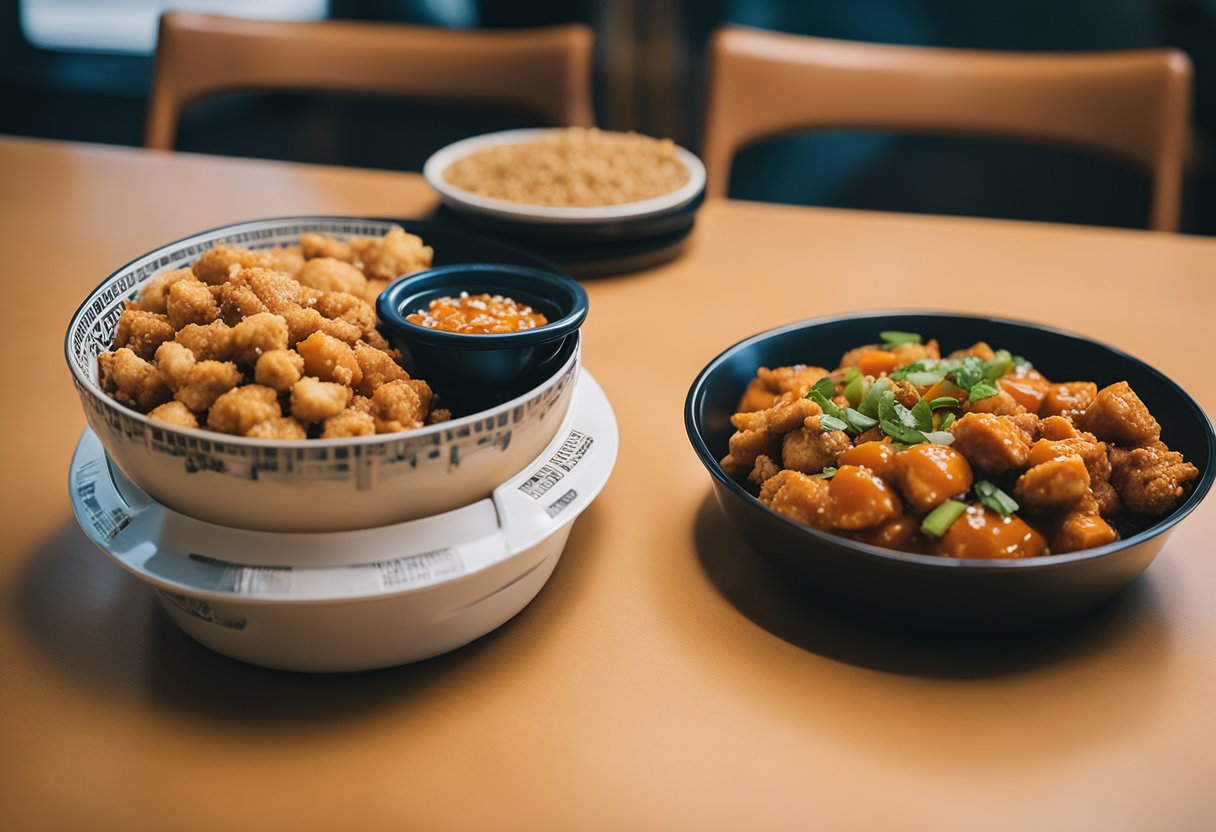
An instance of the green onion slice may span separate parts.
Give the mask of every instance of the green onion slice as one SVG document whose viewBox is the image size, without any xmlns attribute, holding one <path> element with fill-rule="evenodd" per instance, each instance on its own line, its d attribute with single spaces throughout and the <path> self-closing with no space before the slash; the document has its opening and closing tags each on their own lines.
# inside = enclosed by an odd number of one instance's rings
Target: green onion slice
<svg viewBox="0 0 1216 832">
<path fill-rule="evenodd" d="M 933 421 L 932 410 L 928 402 L 921 397 L 910 412 L 915 421 L 914 426 L 922 432 L 933 430 Z"/>
<path fill-rule="evenodd" d="M 812 477 L 822 478 L 826 480 L 834 477 L 838 470 L 836 467 L 830 466 L 826 466 L 820 473 L 812 475 Z"/>
<path fill-rule="evenodd" d="M 952 412 L 948 412 L 943 418 L 938 429 L 940 431 L 947 431 L 953 425 L 956 420 L 956 415 Z"/>
<path fill-rule="evenodd" d="M 883 342 L 883 348 L 888 350 L 893 347 L 905 344 L 921 344 L 923 340 L 921 335 L 916 333 L 897 331 L 883 331 L 878 334 Z"/>
<path fill-rule="evenodd" d="M 936 410 L 948 407 L 952 408 L 957 407 L 960 403 L 958 399 L 950 396 L 944 396 L 935 398 L 928 403 L 931 410 Z"/>
<path fill-rule="evenodd" d="M 935 507 L 924 519 L 921 526 L 922 532 L 932 537 L 939 538 L 943 536 L 954 522 L 967 510 L 967 504 L 953 500 L 948 500 Z"/>
<path fill-rule="evenodd" d="M 879 421 L 883 432 L 897 441 L 909 444 L 919 444 L 925 441 L 923 434 L 916 428 L 917 422 L 916 417 L 905 407 L 895 401 L 893 392 L 888 390 L 883 393 L 878 405 Z"/>
<path fill-rule="evenodd" d="M 883 393 L 891 389 L 892 383 L 888 377 L 881 377 L 875 381 L 858 407 L 859 412 L 868 417 L 875 419 L 879 419 L 878 407 Z"/>
<path fill-rule="evenodd" d="M 843 392 L 851 407 L 855 408 L 859 406 L 864 398 L 865 390 L 865 379 L 858 371 L 852 378 L 847 380 Z"/>
<path fill-rule="evenodd" d="M 820 417 L 820 425 L 823 430 L 828 431 L 845 431 L 850 427 L 848 423 L 842 419 L 832 415 L 826 414 Z"/>
<path fill-rule="evenodd" d="M 981 504 L 987 508 L 1003 517 L 1013 513 L 1019 509 L 1019 505 L 1015 500 L 993 483 L 982 480 L 974 483 L 974 490 Z"/>
</svg>

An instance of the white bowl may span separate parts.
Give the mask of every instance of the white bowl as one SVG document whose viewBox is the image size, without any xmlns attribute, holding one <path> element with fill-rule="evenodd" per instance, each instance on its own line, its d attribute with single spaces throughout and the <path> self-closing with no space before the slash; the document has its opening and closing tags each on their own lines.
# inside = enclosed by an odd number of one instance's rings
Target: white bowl
<svg viewBox="0 0 1216 832">
<path fill-rule="evenodd" d="M 476 136 L 447 145 L 430 156 L 424 165 L 423 174 L 427 182 L 439 195 L 444 204 L 458 212 L 510 220 L 543 224 L 581 224 L 640 219 L 677 210 L 686 205 L 699 195 L 705 187 L 706 175 L 704 165 L 696 155 L 681 147 L 676 148 L 677 159 L 689 170 L 689 180 L 678 189 L 651 199 L 605 206 L 551 206 L 522 203 L 484 197 L 457 187 L 445 179 L 444 172 L 448 166 L 458 159 L 483 148 L 530 141 L 561 132 L 563 128 L 509 130 Z"/>
<path fill-rule="evenodd" d="M 111 349 L 123 301 L 134 297 L 157 274 L 189 264 L 202 252 L 219 243 L 254 249 L 294 243 L 302 232 L 313 231 L 341 238 L 383 235 L 394 223 L 358 219 L 302 217 L 255 221 L 219 228 L 172 243 L 143 256 L 115 272 L 90 293 L 69 324 L 64 350 L 87 420 L 111 458 L 132 482 L 165 506 L 198 519 L 246 529 L 303 532 L 344 530 L 397 523 L 446 511 L 487 497 L 498 484 L 518 472 L 551 441 L 568 407 L 579 372 L 579 348 L 577 344 L 561 367 L 540 385 L 513 400 L 469 416 L 408 432 L 342 439 L 286 441 L 254 439 L 167 425 L 119 404 L 99 387 L 97 355 Z"/>
<path fill-rule="evenodd" d="M 110 467 L 98 438 L 87 430 L 73 458 L 70 477 L 72 507 L 83 530 L 107 557 L 155 589 L 170 616 L 197 641 L 225 655 L 260 665 L 300 671 L 354 671 L 394 665 L 426 658 L 458 647 L 501 625 L 532 600 L 554 569 L 575 520 L 602 490 L 614 465 L 619 441 L 615 419 L 604 392 L 584 373 L 558 436 L 520 473 L 495 489 L 491 497 L 436 517 L 375 529 L 306 536 L 240 531 L 199 523 L 158 505 Z"/>
</svg>

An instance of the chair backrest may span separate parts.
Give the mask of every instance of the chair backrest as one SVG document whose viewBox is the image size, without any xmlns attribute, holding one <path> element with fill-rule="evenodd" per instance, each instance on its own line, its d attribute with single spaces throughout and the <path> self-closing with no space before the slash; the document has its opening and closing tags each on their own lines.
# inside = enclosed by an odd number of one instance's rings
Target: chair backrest
<svg viewBox="0 0 1216 832">
<path fill-rule="evenodd" d="M 149 148 L 172 149 L 181 109 L 192 100 L 222 92 L 283 90 L 365 92 L 525 111 L 560 126 L 594 126 L 590 87 L 593 35 L 587 26 L 574 24 L 527 30 L 463 31 L 404 25 L 334 21 L 312 22 L 266 21 L 169 11 L 161 19 L 144 145 Z"/>
<path fill-rule="evenodd" d="M 1189 126 L 1192 65 L 1184 53 L 1170 48 L 1098 53 L 1020 54 L 866 44 L 726 27 L 713 36 L 708 118 L 703 146 L 710 195 L 726 195 L 732 157 L 740 148 L 765 138 L 802 131 L 830 129 L 868 129 L 996 136 L 1063 145 L 1114 156 L 1150 173 L 1153 183 L 1150 227 L 1174 232 L 1178 228 L 1183 163 Z"/>
</svg>

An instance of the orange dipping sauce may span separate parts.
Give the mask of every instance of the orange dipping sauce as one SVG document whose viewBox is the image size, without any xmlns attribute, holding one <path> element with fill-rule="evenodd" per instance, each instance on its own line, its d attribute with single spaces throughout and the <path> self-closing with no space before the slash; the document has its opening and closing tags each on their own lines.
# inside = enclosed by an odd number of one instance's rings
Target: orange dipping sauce
<svg viewBox="0 0 1216 832">
<path fill-rule="evenodd" d="M 508 297 L 484 293 L 473 295 L 463 291 L 458 298 L 444 297 L 430 301 L 428 310 L 415 312 L 405 317 L 408 322 L 427 328 L 462 334 L 497 334 L 529 330 L 548 323 L 546 316 Z"/>
</svg>

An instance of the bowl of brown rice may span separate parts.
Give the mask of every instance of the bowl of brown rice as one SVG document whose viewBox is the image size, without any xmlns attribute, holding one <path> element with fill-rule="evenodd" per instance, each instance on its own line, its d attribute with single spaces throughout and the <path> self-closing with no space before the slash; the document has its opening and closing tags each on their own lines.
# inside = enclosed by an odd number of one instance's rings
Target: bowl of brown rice
<svg viewBox="0 0 1216 832">
<path fill-rule="evenodd" d="M 502 131 L 462 140 L 440 149 L 427 160 L 422 174 L 447 207 L 465 216 L 541 224 L 597 224 L 638 220 L 679 211 L 704 194 L 705 169 L 698 157 L 668 139 L 589 128 L 551 128 Z"/>
</svg>

